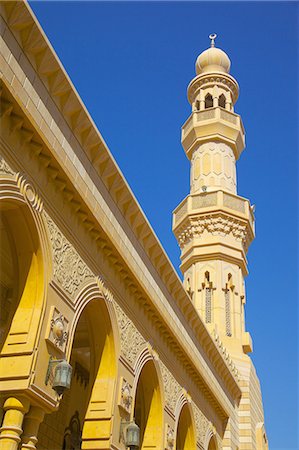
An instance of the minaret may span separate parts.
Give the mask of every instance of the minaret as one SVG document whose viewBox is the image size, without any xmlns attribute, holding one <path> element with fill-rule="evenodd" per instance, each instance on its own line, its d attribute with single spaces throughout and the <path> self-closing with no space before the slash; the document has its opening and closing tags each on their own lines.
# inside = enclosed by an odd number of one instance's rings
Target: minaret
<svg viewBox="0 0 299 450">
<path fill-rule="evenodd" d="M 247 265 L 246 254 L 249 246 L 254 237 L 254 222 L 253 209 L 248 200 L 237 195 L 236 163 L 245 146 L 244 130 L 241 117 L 233 111 L 239 92 L 238 82 L 230 75 L 230 58 L 220 49 L 215 47 L 215 35 L 210 35 L 211 47 L 199 55 L 196 62 L 196 75 L 188 87 L 188 99 L 192 107 L 192 113 L 182 128 L 182 145 L 191 164 L 190 193 L 176 209 L 173 218 L 173 230 L 181 249 L 181 269 L 184 275 L 184 283 L 192 301 L 211 333 L 216 333 L 231 354 L 236 356 L 253 351 L 249 333 L 245 331 L 244 307 L 246 298 L 245 293 L 244 278 L 247 274 Z"/>
</svg>

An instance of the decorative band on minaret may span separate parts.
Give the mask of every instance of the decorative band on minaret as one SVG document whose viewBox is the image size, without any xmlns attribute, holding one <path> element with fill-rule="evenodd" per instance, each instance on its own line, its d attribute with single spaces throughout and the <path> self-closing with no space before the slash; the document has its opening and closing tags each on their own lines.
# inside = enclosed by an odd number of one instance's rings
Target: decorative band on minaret
<svg viewBox="0 0 299 450">
<path fill-rule="evenodd" d="M 192 107 L 192 113 L 182 128 L 182 145 L 191 164 L 190 173 L 190 193 L 176 209 L 173 216 L 173 230 L 181 249 L 181 269 L 184 275 L 184 282 L 191 299 L 210 331 L 218 334 L 232 353 L 246 353 L 253 350 L 250 335 L 245 330 L 244 308 L 245 300 L 244 278 L 247 274 L 247 265 L 246 254 L 249 246 L 254 237 L 254 218 L 252 208 L 248 200 L 237 195 L 236 163 L 245 146 L 245 135 L 241 117 L 233 111 L 239 92 L 238 82 L 229 74 L 231 63 L 229 57 L 220 49 L 215 46 L 216 34 L 210 34 L 211 46 L 199 55 L 196 62 L 196 76 L 188 85 L 188 99 Z"/>
</svg>

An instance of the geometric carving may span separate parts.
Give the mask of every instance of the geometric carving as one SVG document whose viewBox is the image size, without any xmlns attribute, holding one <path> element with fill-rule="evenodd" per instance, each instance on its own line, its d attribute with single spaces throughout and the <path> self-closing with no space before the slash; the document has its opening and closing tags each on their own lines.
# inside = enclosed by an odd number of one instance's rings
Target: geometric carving
<svg viewBox="0 0 299 450">
<path fill-rule="evenodd" d="M 51 307 L 50 320 L 46 337 L 47 341 L 54 345 L 58 349 L 64 353 L 68 337 L 68 321 L 55 307 Z"/>
<path fill-rule="evenodd" d="M 2 174 L 15 175 L 15 173 L 10 167 L 1 155 L 0 157 L 0 173 Z"/>
<path fill-rule="evenodd" d="M 170 411 L 174 414 L 177 401 L 182 390 L 181 386 L 179 384 L 168 369 L 167 368 L 162 362 L 160 362 L 160 366 L 163 380 L 164 384 L 165 400 L 166 405 Z"/>
<path fill-rule="evenodd" d="M 210 194 L 192 197 L 192 208 L 196 209 L 199 208 L 214 206 L 218 205 L 217 204 L 217 193 L 208 193 Z"/>
<path fill-rule="evenodd" d="M 53 276 L 55 280 L 62 288 L 65 291 L 73 297 L 74 297 L 81 284 L 88 280 L 94 279 L 94 275 L 73 247 L 46 213 L 44 213 L 49 231 L 53 254 Z"/>
<path fill-rule="evenodd" d="M 121 376 L 120 391 L 120 392 L 118 404 L 121 408 L 123 408 L 125 412 L 129 414 L 131 413 L 132 399 L 132 385 L 131 385 L 122 377 Z"/>
<path fill-rule="evenodd" d="M 225 193 L 224 192 L 223 199 L 223 205 L 229 208 L 242 213 L 245 213 L 245 201 L 237 197 L 234 197 Z"/>
<path fill-rule="evenodd" d="M 126 361 L 133 367 L 136 360 L 141 350 L 144 346 L 146 342 L 143 337 L 132 322 L 117 303 L 114 300 L 114 305 L 117 317 L 120 336 L 121 354 Z"/>
</svg>

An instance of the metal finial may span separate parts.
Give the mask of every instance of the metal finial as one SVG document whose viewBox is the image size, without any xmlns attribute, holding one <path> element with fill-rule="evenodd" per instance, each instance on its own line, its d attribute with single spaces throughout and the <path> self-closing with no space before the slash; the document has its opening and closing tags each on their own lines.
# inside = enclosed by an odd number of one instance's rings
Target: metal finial
<svg viewBox="0 0 299 450">
<path fill-rule="evenodd" d="M 215 40 L 217 36 L 217 34 L 213 33 L 214 34 L 210 34 L 209 37 L 211 40 L 211 47 L 215 47 Z"/>
</svg>

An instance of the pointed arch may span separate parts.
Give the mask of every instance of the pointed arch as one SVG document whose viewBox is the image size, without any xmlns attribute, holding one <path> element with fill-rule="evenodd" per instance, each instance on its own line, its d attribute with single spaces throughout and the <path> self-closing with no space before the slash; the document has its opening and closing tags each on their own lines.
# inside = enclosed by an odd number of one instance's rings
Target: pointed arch
<svg viewBox="0 0 299 450">
<path fill-rule="evenodd" d="M 40 429 L 41 435 L 47 434 L 47 427 L 55 422 L 61 429 L 61 420 L 63 431 L 59 437 L 55 447 L 68 449 L 67 445 L 71 438 L 69 434 L 72 429 L 70 425 L 72 417 L 76 416 L 81 427 L 79 431 L 76 426 L 76 436 L 81 435 L 82 444 L 80 448 L 97 450 L 110 448 L 112 431 L 113 409 L 115 403 L 117 370 L 117 363 L 119 351 L 117 324 L 113 307 L 112 298 L 102 291 L 98 282 L 94 280 L 86 284 L 80 291 L 75 300 L 75 314 L 70 329 L 69 341 L 66 351 L 66 355 L 73 369 L 72 380 L 70 390 L 66 391 L 60 404 L 58 412 L 51 413 L 52 419 L 46 418 Z"/>
<path fill-rule="evenodd" d="M 0 353 L 7 357 L 11 354 L 15 358 L 27 352 L 29 360 L 38 340 L 45 308 L 47 287 L 51 272 L 51 254 L 50 245 L 42 213 L 43 207 L 42 202 L 31 185 L 18 173 L 11 176 L 6 176 L 0 179 L 1 251 L 1 261 L 4 257 L 5 264 L 1 264 L 1 298 L 5 299 L 5 315 L 0 304 L 2 313 Z M 24 365 L 15 365 L 22 370 L 22 374 L 13 373 L 13 376 L 29 376 L 23 372 Z M 34 362 L 32 358 L 31 364 L 27 365 L 29 372 L 33 368 Z M 0 373 L 6 373 L 7 378 L 7 370 L 1 370 L 2 359 L 0 362 Z M 16 334 L 18 338 L 17 343 L 15 338 Z"/>
<path fill-rule="evenodd" d="M 213 107 L 213 98 L 211 94 L 209 93 L 208 92 L 205 96 L 205 109 Z"/>
<path fill-rule="evenodd" d="M 204 449 L 209 450 L 218 450 L 218 446 L 215 434 L 215 429 L 212 428 L 214 427 L 209 427 L 206 433 L 205 439 L 204 443 L 205 441 Z"/>
<path fill-rule="evenodd" d="M 133 413 L 136 422 L 140 428 L 140 450 L 148 448 L 160 450 L 163 444 L 163 409 L 164 399 L 162 377 L 155 352 L 148 345 L 140 354 L 136 361 L 134 368 L 135 377 L 133 389 L 134 395 L 134 406 Z"/>
<path fill-rule="evenodd" d="M 226 106 L 226 96 L 222 93 L 219 97 L 218 104 L 220 107 L 225 108 Z"/>
<path fill-rule="evenodd" d="M 177 402 L 175 410 L 176 426 L 176 450 L 192 450 L 196 448 L 196 442 L 195 425 L 192 407 L 185 393 L 182 393 L 179 398 Z"/>
</svg>

